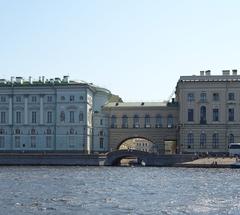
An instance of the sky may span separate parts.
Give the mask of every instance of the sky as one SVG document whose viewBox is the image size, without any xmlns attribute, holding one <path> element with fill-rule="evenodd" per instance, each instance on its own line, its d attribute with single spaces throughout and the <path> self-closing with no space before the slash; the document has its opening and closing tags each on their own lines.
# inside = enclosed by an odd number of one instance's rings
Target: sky
<svg viewBox="0 0 240 215">
<path fill-rule="evenodd" d="M 181 75 L 198 75 L 200 70 L 211 70 L 213 74 L 221 74 L 221 70 L 228 69 L 240 69 L 240 0 L 128 0 L 4 0 L 0 0 L 0 78 L 10 79 L 10 76 L 22 76 L 27 79 L 29 75 L 37 79 L 40 75 L 48 78 L 61 77 L 68 74 L 71 80 L 83 80 L 109 89 L 113 94 L 117 94 L 125 101 L 162 101 L 167 99 L 175 89 L 177 81 Z"/>
</svg>

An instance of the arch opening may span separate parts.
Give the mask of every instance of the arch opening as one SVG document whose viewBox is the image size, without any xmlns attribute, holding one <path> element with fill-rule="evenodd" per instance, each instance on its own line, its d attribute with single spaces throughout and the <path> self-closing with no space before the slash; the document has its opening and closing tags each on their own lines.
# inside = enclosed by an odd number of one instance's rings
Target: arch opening
<svg viewBox="0 0 240 215">
<path fill-rule="evenodd" d="M 159 149 L 157 144 L 155 144 L 151 141 L 146 138 L 140 137 L 131 137 L 121 142 L 119 146 L 118 145 L 118 150 L 134 150 L 146 152 L 151 153 L 157 153 Z"/>
</svg>

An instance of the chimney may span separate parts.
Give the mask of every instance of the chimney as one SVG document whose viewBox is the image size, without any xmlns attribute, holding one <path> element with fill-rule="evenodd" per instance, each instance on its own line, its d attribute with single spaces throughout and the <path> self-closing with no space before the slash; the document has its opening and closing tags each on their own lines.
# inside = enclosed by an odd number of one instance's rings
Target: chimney
<svg viewBox="0 0 240 215">
<path fill-rule="evenodd" d="M 32 82 L 32 78 L 33 77 L 29 76 L 29 83 L 32 84 L 33 80 Z"/>
<path fill-rule="evenodd" d="M 21 84 L 23 83 L 23 78 L 21 77 L 16 77 L 16 83 Z"/>
<path fill-rule="evenodd" d="M 11 76 L 11 81 L 12 85 L 14 82 L 14 78 L 15 77 Z"/>
<path fill-rule="evenodd" d="M 232 71 L 232 75 L 237 75 L 237 69 L 233 69 Z"/>
<path fill-rule="evenodd" d="M 222 70 L 222 75 L 226 76 L 230 75 L 230 70 Z"/>
<path fill-rule="evenodd" d="M 200 76 L 204 76 L 204 71 L 200 71 Z"/>
<path fill-rule="evenodd" d="M 205 75 L 208 76 L 212 75 L 211 74 L 211 70 L 207 70 L 206 72 L 205 70 Z"/>
<path fill-rule="evenodd" d="M 63 76 L 63 82 L 69 83 L 69 76 Z"/>
<path fill-rule="evenodd" d="M 45 76 L 42 76 L 42 82 L 45 83 Z"/>
</svg>

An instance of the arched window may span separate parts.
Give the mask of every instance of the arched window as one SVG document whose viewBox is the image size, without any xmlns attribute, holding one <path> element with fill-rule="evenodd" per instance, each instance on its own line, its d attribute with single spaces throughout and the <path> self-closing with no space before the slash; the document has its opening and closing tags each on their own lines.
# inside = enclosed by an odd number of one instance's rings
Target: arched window
<svg viewBox="0 0 240 215">
<path fill-rule="evenodd" d="M 228 138 L 228 142 L 229 144 L 234 143 L 234 135 L 232 134 L 230 134 Z"/>
<path fill-rule="evenodd" d="M 169 128 L 173 128 L 173 117 L 170 113 L 170 115 L 168 115 L 167 120 L 167 127 Z"/>
<path fill-rule="evenodd" d="M 150 116 L 148 114 L 146 115 L 145 116 L 145 128 L 150 128 L 151 126 L 150 120 Z"/>
<path fill-rule="evenodd" d="M 84 116 L 82 110 L 79 114 L 79 120 L 80 122 L 84 121 Z"/>
<path fill-rule="evenodd" d="M 187 136 L 187 147 L 188 149 L 193 148 L 194 142 L 194 137 L 193 133 L 189 133 Z"/>
<path fill-rule="evenodd" d="M 65 122 L 65 112 L 63 111 L 61 111 L 60 116 L 60 120 L 61 122 Z"/>
<path fill-rule="evenodd" d="M 135 113 L 133 120 L 133 127 L 135 128 L 139 128 L 140 127 L 139 122 L 139 116 L 136 114 Z"/>
<path fill-rule="evenodd" d="M 200 124 L 206 124 L 206 107 L 205 106 L 201 106 L 200 111 Z"/>
<path fill-rule="evenodd" d="M 128 119 L 127 115 L 123 115 L 122 118 L 122 128 L 128 128 Z"/>
<path fill-rule="evenodd" d="M 160 114 L 159 113 L 156 117 L 156 128 L 158 128 L 162 127 L 162 118 Z"/>
<path fill-rule="evenodd" d="M 219 146 L 219 134 L 218 133 L 214 133 L 212 137 L 212 147 L 214 148 L 218 148 Z"/>
<path fill-rule="evenodd" d="M 70 134 L 74 134 L 74 129 L 72 127 L 70 130 Z"/>
<path fill-rule="evenodd" d="M 206 134 L 205 133 L 201 133 L 200 136 L 200 148 L 205 148 L 206 146 Z"/>
</svg>

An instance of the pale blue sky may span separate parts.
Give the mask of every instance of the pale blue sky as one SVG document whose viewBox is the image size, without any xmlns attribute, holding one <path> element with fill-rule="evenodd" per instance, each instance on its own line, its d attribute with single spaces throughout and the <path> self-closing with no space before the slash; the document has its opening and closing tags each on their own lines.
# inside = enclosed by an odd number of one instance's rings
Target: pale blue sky
<svg viewBox="0 0 240 215">
<path fill-rule="evenodd" d="M 155 101 L 167 99 L 173 90 L 180 75 L 188 75 L 199 74 L 199 71 L 211 69 L 213 74 L 221 74 L 221 69 L 240 69 L 240 0 L 164 0 L 95 0 L 0 0 L 0 76 L 6 78 L 13 76 L 22 76 L 26 78 L 31 75 L 37 79 L 41 74 L 47 77 L 61 77 L 67 74 L 73 79 L 85 80 L 110 89 L 113 93 L 118 94 L 126 101 Z"/>
</svg>

